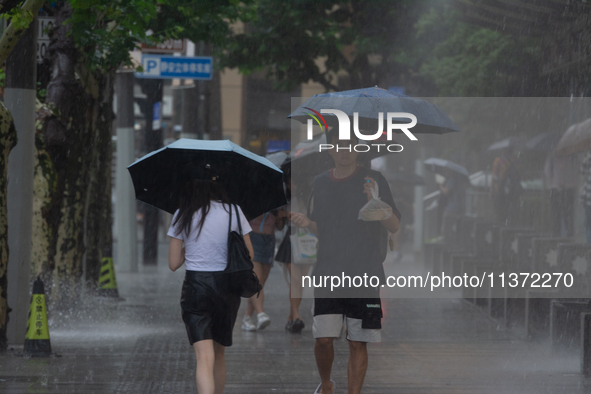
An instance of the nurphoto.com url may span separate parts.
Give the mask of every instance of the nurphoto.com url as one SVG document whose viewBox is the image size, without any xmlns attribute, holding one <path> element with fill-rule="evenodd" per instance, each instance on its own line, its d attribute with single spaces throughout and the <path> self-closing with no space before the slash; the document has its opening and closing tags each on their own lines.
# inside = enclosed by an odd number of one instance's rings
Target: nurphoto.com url
<svg viewBox="0 0 591 394">
<path fill-rule="evenodd" d="M 321 276 L 313 275 L 302 277 L 302 288 L 330 288 L 331 292 L 336 289 L 368 287 L 377 288 L 383 287 L 396 288 L 417 288 L 434 290 L 445 288 L 463 288 L 502 287 L 535 289 L 540 288 L 569 288 L 573 286 L 574 279 L 571 273 L 502 273 L 484 272 L 481 276 L 467 274 L 451 276 L 443 272 L 435 275 L 429 272 L 425 275 L 411 275 L 387 276 L 385 283 L 381 283 L 380 278 L 376 276 L 370 276 L 366 274 L 354 276 L 342 275 Z"/>
</svg>

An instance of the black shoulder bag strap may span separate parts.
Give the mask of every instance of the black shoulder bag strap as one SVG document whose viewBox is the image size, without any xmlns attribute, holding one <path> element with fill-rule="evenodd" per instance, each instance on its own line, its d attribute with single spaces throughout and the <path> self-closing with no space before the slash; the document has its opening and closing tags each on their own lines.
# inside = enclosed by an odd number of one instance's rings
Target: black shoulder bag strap
<svg viewBox="0 0 591 394">
<path fill-rule="evenodd" d="M 236 212 L 238 226 L 239 232 L 239 233 L 242 237 L 243 233 L 242 230 L 240 217 L 239 213 L 237 209 L 237 205 L 234 204 L 235 214 Z"/>
<path fill-rule="evenodd" d="M 237 218 L 237 220 L 239 232 L 240 235 L 243 235 L 242 230 L 240 217 L 239 213 L 237 209 L 237 205 L 235 204 L 230 204 L 229 215 L 229 228 L 228 233 L 229 235 L 232 231 L 231 227 L 232 219 L 232 207 L 233 205 Z"/>
<path fill-rule="evenodd" d="M 232 230 L 231 231 L 232 215 L 232 206 L 230 203 L 229 210 L 229 221 L 228 236 L 229 236 Z"/>
</svg>

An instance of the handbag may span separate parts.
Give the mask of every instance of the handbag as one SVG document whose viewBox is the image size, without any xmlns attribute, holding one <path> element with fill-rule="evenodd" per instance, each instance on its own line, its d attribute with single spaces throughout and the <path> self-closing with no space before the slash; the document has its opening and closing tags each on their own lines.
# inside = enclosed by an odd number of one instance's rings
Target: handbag
<svg viewBox="0 0 591 394">
<path fill-rule="evenodd" d="M 293 253 L 293 264 L 311 265 L 316 263 L 318 244 L 318 238 L 307 230 L 303 228 L 298 228 L 294 234 L 290 235 L 291 244 Z"/>
<path fill-rule="evenodd" d="M 288 226 L 287 230 L 284 237 L 279 246 L 276 254 L 274 258 L 275 261 L 288 264 L 291 263 L 292 258 L 291 241 L 290 243 L 291 226 Z"/>
<path fill-rule="evenodd" d="M 292 263 L 298 265 L 311 265 L 315 264 L 317 259 L 318 241 L 317 236 L 311 233 L 306 229 L 302 228 L 296 228 L 294 233 L 290 235 L 290 241 L 292 252 Z M 313 189 L 308 197 L 306 209 L 307 216 L 310 216 L 312 201 L 314 197 L 314 193 Z"/>
<path fill-rule="evenodd" d="M 236 205 L 233 206 L 237 216 L 239 232 L 232 231 L 232 206 L 230 206 L 229 219 L 229 224 L 227 250 L 227 266 L 224 271 L 228 275 L 230 290 L 244 298 L 249 298 L 256 294 L 259 295 L 262 287 L 255 272 L 253 270 L 253 265 L 250 255 L 243 238 L 241 224 L 239 214 Z"/>
</svg>

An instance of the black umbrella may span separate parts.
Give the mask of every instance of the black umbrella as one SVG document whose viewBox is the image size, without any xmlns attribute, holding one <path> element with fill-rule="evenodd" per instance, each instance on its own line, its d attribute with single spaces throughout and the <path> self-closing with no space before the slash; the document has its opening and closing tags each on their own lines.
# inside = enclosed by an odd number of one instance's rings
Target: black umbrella
<svg viewBox="0 0 591 394">
<path fill-rule="evenodd" d="M 171 144 L 146 155 L 128 167 L 132 178 L 137 199 L 170 213 L 174 213 L 179 207 L 179 191 L 187 179 L 200 173 L 204 174 L 208 173 L 215 174 L 225 186 L 230 201 L 240 206 L 246 217 L 250 220 L 283 205 L 287 204 L 282 181 L 282 172 L 268 160 L 244 149 L 227 140 L 208 141 L 204 140 L 181 139 Z"/>
<path fill-rule="evenodd" d="M 459 130 L 449 117 L 435 105 L 423 100 L 410 97 L 377 87 L 313 95 L 287 117 L 305 123 L 311 118 L 310 110 L 321 112 L 322 109 L 337 109 L 344 112 L 352 119 L 355 112 L 359 115 L 359 129 L 370 131 L 378 129 L 378 113 L 383 112 L 383 131 L 387 130 L 385 123 L 387 122 L 386 113 L 391 112 L 400 112 L 413 114 L 417 119 L 417 124 L 409 131 L 413 133 L 431 133 L 442 134 Z M 327 126 L 338 127 L 338 120 L 335 114 L 322 114 Z M 408 123 L 410 119 L 404 118 L 399 118 L 398 123 Z"/>
</svg>

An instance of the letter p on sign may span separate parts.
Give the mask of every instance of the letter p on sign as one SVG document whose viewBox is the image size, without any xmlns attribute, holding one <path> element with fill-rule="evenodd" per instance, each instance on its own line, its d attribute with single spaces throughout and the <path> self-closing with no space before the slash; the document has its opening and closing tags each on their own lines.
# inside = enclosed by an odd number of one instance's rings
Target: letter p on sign
<svg viewBox="0 0 591 394">
<path fill-rule="evenodd" d="M 144 59 L 143 65 L 144 71 L 145 74 L 150 75 L 159 76 L 160 74 L 160 59 L 156 58 L 146 58 L 148 59 Z"/>
</svg>

